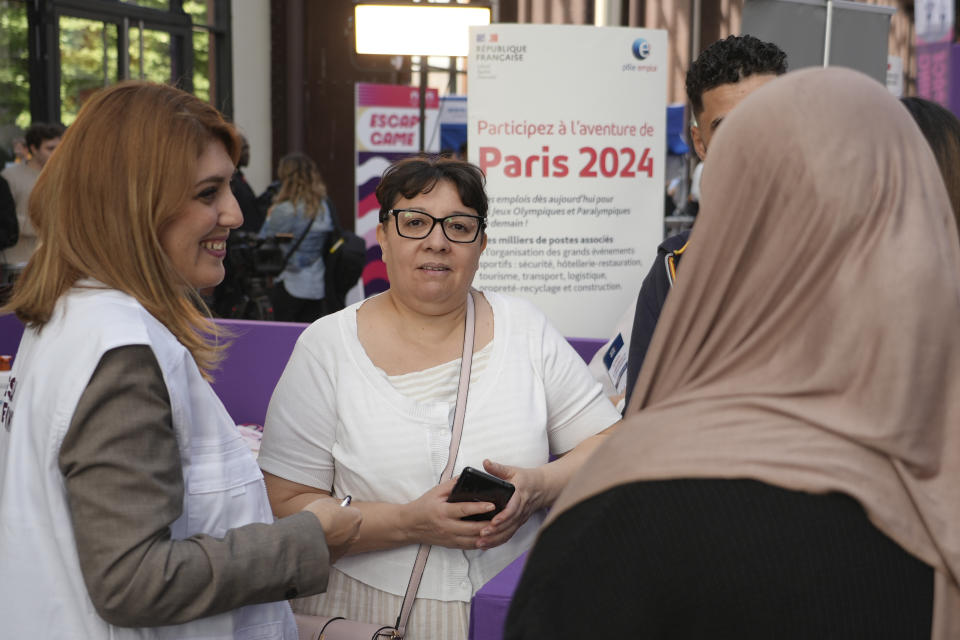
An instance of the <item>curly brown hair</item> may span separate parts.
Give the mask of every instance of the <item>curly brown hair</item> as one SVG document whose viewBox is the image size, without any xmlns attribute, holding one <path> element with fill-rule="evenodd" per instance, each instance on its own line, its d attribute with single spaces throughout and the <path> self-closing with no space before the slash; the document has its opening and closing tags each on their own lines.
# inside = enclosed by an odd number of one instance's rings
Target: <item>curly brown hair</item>
<svg viewBox="0 0 960 640">
<path fill-rule="evenodd" d="M 770 74 L 781 75 L 787 72 L 787 62 L 786 53 L 775 44 L 762 41 L 755 37 L 748 35 L 738 36 L 732 35 L 714 43 L 704 50 L 691 65 L 686 75 L 686 91 L 695 115 L 699 116 L 703 111 L 702 97 L 704 92 L 722 85 L 737 83 L 740 79 L 756 74 Z"/>
</svg>

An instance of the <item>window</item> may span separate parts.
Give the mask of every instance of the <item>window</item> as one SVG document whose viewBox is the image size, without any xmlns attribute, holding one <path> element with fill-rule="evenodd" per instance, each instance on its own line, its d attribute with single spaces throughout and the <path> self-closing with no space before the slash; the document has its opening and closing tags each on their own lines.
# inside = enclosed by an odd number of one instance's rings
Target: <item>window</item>
<svg viewBox="0 0 960 640">
<path fill-rule="evenodd" d="M 9 152 L 9 141 L 3 137 L 3 127 L 25 128 L 32 121 L 72 123 L 86 98 L 97 89 L 125 79 L 142 79 L 173 84 L 192 92 L 223 110 L 229 106 L 231 93 L 229 43 L 230 0 L 49 0 L 39 3 L 22 0 L 0 0 L 0 83 L 5 89 L 0 94 L 0 148 Z"/>
<path fill-rule="evenodd" d="M 193 34 L 192 41 L 194 62 L 193 67 L 193 85 L 195 95 L 213 103 L 222 109 L 226 103 L 227 96 L 218 82 L 217 63 L 223 57 L 217 54 L 227 49 L 223 48 L 230 33 L 226 27 L 229 23 L 229 15 L 224 15 L 228 10 L 224 3 L 207 0 L 184 0 L 183 10 L 191 17 Z"/>
</svg>

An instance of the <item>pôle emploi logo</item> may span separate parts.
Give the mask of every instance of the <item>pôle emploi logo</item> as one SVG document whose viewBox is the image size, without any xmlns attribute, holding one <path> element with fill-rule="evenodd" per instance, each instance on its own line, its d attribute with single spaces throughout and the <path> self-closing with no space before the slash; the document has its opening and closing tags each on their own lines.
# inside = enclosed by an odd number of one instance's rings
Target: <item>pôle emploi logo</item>
<svg viewBox="0 0 960 640">
<path fill-rule="evenodd" d="M 651 56 L 651 46 L 649 41 L 644 38 L 636 38 L 631 45 L 631 51 L 634 57 L 640 61 L 644 61 Z M 653 64 L 636 64 L 629 62 L 622 66 L 622 71 L 635 71 L 652 72 L 657 70 L 657 65 Z"/>
<path fill-rule="evenodd" d="M 650 54 L 650 44 L 645 38 L 637 38 L 632 45 L 632 52 L 635 58 L 639 60 L 645 60 Z"/>
</svg>

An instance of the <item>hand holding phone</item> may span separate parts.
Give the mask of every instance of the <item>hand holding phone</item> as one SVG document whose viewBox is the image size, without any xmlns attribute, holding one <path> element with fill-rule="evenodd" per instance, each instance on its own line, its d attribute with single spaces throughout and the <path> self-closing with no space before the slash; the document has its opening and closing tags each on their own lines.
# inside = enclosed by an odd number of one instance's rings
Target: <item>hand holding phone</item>
<svg viewBox="0 0 960 640">
<path fill-rule="evenodd" d="M 507 481 L 469 466 L 464 468 L 446 502 L 488 502 L 494 504 L 495 508 L 489 512 L 462 517 L 462 520 L 482 521 L 491 519 L 505 508 L 515 490 L 514 485 Z"/>
</svg>

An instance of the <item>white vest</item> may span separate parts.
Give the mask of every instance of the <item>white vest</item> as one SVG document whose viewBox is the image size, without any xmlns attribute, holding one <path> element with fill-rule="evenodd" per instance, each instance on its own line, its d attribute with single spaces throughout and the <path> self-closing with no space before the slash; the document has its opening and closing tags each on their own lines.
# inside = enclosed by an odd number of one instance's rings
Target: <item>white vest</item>
<svg viewBox="0 0 960 640">
<path fill-rule="evenodd" d="M 174 429 L 178 440 L 185 487 L 183 513 L 171 526 L 173 539 L 182 539 L 201 532 L 220 538 L 229 529 L 252 522 L 273 522 L 262 476 L 223 405 L 201 375 L 190 354 L 169 331 L 132 298 L 117 291 L 74 289 L 59 301 L 52 319 L 39 333 L 29 328 L 23 336 L 0 412 L 0 542 L 0 635 L 6 638 L 142 639 L 201 638 L 207 640 L 296 638 L 296 628 L 287 602 L 253 605 L 180 625 L 137 629 L 112 627 L 96 614 L 82 578 L 63 478 L 58 466 L 58 454 L 78 402 L 103 354 L 114 347 L 137 344 L 150 345 L 159 363 L 170 398 Z"/>
</svg>

